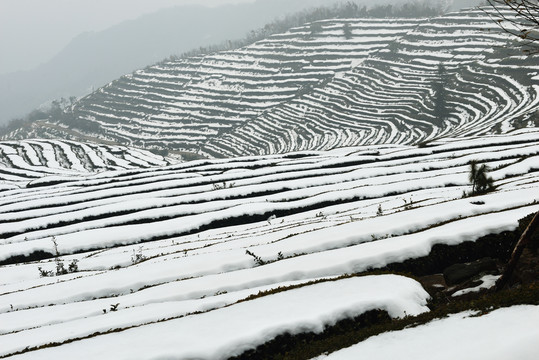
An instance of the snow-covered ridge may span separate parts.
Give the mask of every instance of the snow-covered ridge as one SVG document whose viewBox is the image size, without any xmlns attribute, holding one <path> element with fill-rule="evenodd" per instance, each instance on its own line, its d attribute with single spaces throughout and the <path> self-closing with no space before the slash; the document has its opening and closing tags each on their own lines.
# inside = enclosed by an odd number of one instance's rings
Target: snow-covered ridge
<svg viewBox="0 0 539 360">
<path fill-rule="evenodd" d="M 384 309 L 394 318 L 410 314 L 415 315 L 427 311 L 426 302 L 428 295 L 416 281 L 399 276 L 372 276 L 317 284 L 246 302 L 238 303 L 228 307 L 222 306 L 235 297 L 249 295 L 249 293 L 221 295 L 216 309 L 203 314 L 189 315 L 196 307 L 196 302 L 176 301 L 156 306 L 142 306 L 110 314 L 106 317 L 101 314 L 84 319 L 74 320 L 13 334 L 0 335 L 0 354 L 4 355 L 19 351 L 25 346 L 40 346 L 46 341 L 51 342 L 90 335 L 98 331 L 106 332 L 109 327 L 127 326 L 144 321 L 148 324 L 141 328 L 134 327 L 121 333 L 106 335 L 114 346 L 107 346 L 106 351 L 117 359 L 153 358 L 202 359 L 225 359 L 229 356 L 238 355 L 243 351 L 261 344 L 267 339 L 289 331 L 293 334 L 303 331 L 322 331 L 325 325 L 332 325 L 343 318 L 356 316 L 370 310 Z M 74 343 L 74 347 L 68 346 L 41 351 L 38 355 L 47 358 L 59 356 L 75 351 L 88 359 L 99 357 L 103 352 L 100 337 Z M 152 341 L 150 348 L 146 345 L 148 333 L 161 334 Z M 176 318 L 159 324 L 157 319 L 176 314 Z M 96 318 L 108 321 L 96 327 Z M 26 357 L 33 358 L 37 355 L 29 352 Z M 21 342 L 23 333 L 28 340 Z M 126 341 L 132 345 L 126 347 Z"/>
</svg>

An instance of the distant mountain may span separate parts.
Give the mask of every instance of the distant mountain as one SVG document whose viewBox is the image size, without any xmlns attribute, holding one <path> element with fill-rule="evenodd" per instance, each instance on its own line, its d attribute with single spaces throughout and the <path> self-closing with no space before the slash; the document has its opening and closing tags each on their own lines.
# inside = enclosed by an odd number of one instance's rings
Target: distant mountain
<svg viewBox="0 0 539 360">
<path fill-rule="evenodd" d="M 386 143 L 414 144 L 438 138 L 500 133 L 527 126 L 538 126 L 536 112 L 539 107 L 538 57 L 524 57 L 518 52 L 509 52 L 513 39 L 500 30 L 482 10 L 469 9 L 430 19 L 334 19 L 309 23 L 237 50 L 165 62 L 120 78 L 77 102 L 72 109 L 74 117 L 60 122 L 42 122 L 9 136 L 106 140 L 149 149 L 172 150 L 187 154 L 215 157 L 280 153 L 301 150 L 324 150 L 336 147 Z"/>
</svg>

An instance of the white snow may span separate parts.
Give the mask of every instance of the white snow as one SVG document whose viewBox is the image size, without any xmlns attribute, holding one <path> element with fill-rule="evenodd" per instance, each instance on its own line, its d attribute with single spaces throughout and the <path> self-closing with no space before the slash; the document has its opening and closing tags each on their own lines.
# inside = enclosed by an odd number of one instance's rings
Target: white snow
<svg viewBox="0 0 539 360">
<path fill-rule="evenodd" d="M 198 314 L 189 314 L 183 317 L 130 329 L 120 332 L 95 337 L 48 349 L 29 352 L 12 359 L 37 358 L 65 358 L 75 353 L 79 359 L 93 359 L 111 356 L 117 359 L 161 359 L 165 358 L 188 359 L 223 359 L 259 345 L 285 332 L 296 333 L 306 331 L 321 332 L 325 326 L 334 324 L 340 319 L 357 316 L 367 311 L 378 309 L 386 311 L 394 318 L 409 315 L 416 315 L 427 311 L 426 302 L 429 296 L 418 283 L 411 279 L 392 275 L 382 275 L 325 282 L 279 293 Z M 45 344 L 51 340 L 62 341 L 52 332 L 44 328 L 36 332 L 41 336 L 34 335 L 35 331 L 29 330 L 26 336 L 18 333 L 0 337 L 2 354 L 8 354 L 29 345 Z M 70 328 L 68 323 L 60 327 L 51 327 L 67 340 L 85 329 L 81 326 Z M 111 324 L 107 319 L 119 317 L 116 313 L 102 315 L 93 322 L 103 323 L 102 331 L 117 326 L 122 322 L 115 318 Z M 138 313 L 161 311 L 166 306 L 141 308 Z M 130 319 L 128 310 L 125 319 Z"/>
<path fill-rule="evenodd" d="M 368 339 L 354 346 L 316 359 L 333 360 L 367 359 L 374 360 L 396 359 L 403 360 L 414 360 L 427 358 L 437 360 L 472 359 L 476 360 L 505 359 L 536 360 L 539 352 L 539 345 L 537 341 L 539 337 L 539 306 L 517 306 L 496 310 L 488 314 L 477 317 L 470 312 L 453 315 L 446 319 L 436 320 L 424 325 L 400 331 L 385 333 Z"/>
<path fill-rule="evenodd" d="M 481 282 L 482 283 L 475 287 L 459 290 L 452 294 L 453 297 L 457 297 L 463 295 L 474 292 L 478 292 L 483 289 L 488 289 L 492 288 L 500 277 L 499 275 L 484 275 L 480 280 Z"/>
</svg>

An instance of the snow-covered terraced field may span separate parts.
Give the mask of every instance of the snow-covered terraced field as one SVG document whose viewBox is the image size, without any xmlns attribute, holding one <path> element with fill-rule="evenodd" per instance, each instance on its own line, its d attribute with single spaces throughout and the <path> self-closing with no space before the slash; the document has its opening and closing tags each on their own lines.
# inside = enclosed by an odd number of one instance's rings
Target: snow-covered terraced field
<svg viewBox="0 0 539 360">
<path fill-rule="evenodd" d="M 51 140 L 26 140 L 22 141 L 0 141 L 0 192 L 19 184 L 32 180 L 47 177 L 47 181 L 60 181 L 62 175 L 66 177 L 83 174 L 91 174 L 105 171 L 147 168 L 168 165 L 170 160 L 141 149 L 128 148 L 123 146 L 90 144 L 71 141 Z M 52 175 L 59 177 L 53 180 Z"/>
<path fill-rule="evenodd" d="M 434 244 L 456 245 L 492 233 L 515 229 L 518 219 L 539 210 L 539 131 L 521 130 L 505 135 L 439 140 L 426 147 L 391 144 L 214 160 L 202 160 L 146 169 L 69 173 L 56 181 L 20 179 L 18 188 L 0 192 L 0 304 L 0 357 L 41 359 L 74 356 L 81 358 L 149 359 L 174 358 L 225 359 L 251 349 L 283 333 L 318 332 L 340 320 L 380 308 L 394 318 L 426 312 L 428 295 L 417 281 L 396 275 L 341 278 L 345 276 L 428 255 Z M 470 191 L 468 172 L 471 159 L 489 165 L 497 190 L 484 195 L 462 198 L 463 191 Z M 54 276 L 58 266 L 65 266 L 66 274 Z"/>
<path fill-rule="evenodd" d="M 337 147 L 382 144 L 413 144 L 439 138 L 504 133 L 516 128 L 537 126 L 536 112 L 539 107 L 539 56 L 524 56 L 510 49 L 514 40 L 506 34 L 481 10 L 468 9 L 431 19 L 338 19 L 320 21 L 317 27 L 307 24 L 239 49 L 163 63 L 127 75 L 80 100 L 74 107 L 75 116 L 96 132 L 83 134 L 51 123 L 36 127 L 29 133 L 21 132 L 10 134 L 10 138 L 25 137 L 85 139 L 90 136 L 145 148 L 176 150 L 211 157 L 222 157 L 271 154 L 308 150 L 327 150 Z M 443 118 L 436 113 L 437 86 L 443 82 L 445 105 Z M 440 63 L 445 68 L 443 73 L 438 72 Z M 344 28 L 350 29 L 350 35 L 345 36 Z"/>
</svg>

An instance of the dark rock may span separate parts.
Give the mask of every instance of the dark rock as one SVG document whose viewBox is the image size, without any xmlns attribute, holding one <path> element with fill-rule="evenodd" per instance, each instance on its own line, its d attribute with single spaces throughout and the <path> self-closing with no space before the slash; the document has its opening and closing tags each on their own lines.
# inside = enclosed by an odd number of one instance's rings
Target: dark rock
<svg viewBox="0 0 539 360">
<path fill-rule="evenodd" d="M 525 248 L 517 264 L 510 281 L 510 285 L 521 284 L 528 284 L 533 283 L 539 281 L 539 250 L 527 247 L 529 248 Z"/>
<path fill-rule="evenodd" d="M 432 296 L 433 295 L 446 289 L 446 285 L 445 280 L 443 274 L 434 274 L 420 277 L 419 280 L 424 289 Z"/>
<path fill-rule="evenodd" d="M 496 234 L 489 234 L 473 241 L 466 241 L 457 245 L 435 244 L 432 248 L 430 253 L 426 256 L 418 258 L 408 259 L 402 262 L 389 264 L 381 270 L 392 272 L 410 273 L 416 276 L 422 276 L 441 273 L 448 267 L 454 264 L 472 262 L 485 257 L 493 258 L 505 263 L 509 260 L 514 247 L 518 240 L 520 235 L 517 229 L 513 231 L 506 231 Z"/>
<path fill-rule="evenodd" d="M 483 281 L 481 281 L 482 275 L 478 275 L 478 276 L 457 285 L 451 287 L 445 291 L 445 294 L 448 298 L 453 296 L 453 294 L 461 290 L 463 290 L 477 287 L 483 284 Z M 476 297 L 481 291 L 482 290 L 478 291 L 470 292 L 464 294 L 457 297 L 462 300 Z"/>
<path fill-rule="evenodd" d="M 529 241 L 523 251 L 509 280 L 509 285 L 511 286 L 529 284 L 539 281 L 539 230 L 536 230 L 531 236 Z M 535 213 L 533 213 L 519 220 L 519 229 L 522 233 L 526 229 L 534 217 Z"/>
<path fill-rule="evenodd" d="M 532 254 L 537 252 L 538 250 L 539 252 L 539 231 L 535 231 L 532 235 L 530 240 L 527 246 L 530 250 Z M 521 233 L 523 233 L 530 223 L 533 218 L 535 214 L 533 213 L 531 214 L 530 214 L 524 218 L 519 220 L 519 229 Z"/>
<path fill-rule="evenodd" d="M 443 273 L 445 281 L 449 285 L 454 285 L 468 280 L 474 277 L 483 272 L 496 272 L 498 271 L 496 263 L 492 258 L 484 258 L 470 263 L 456 264 L 452 265 L 445 269 Z"/>
</svg>

